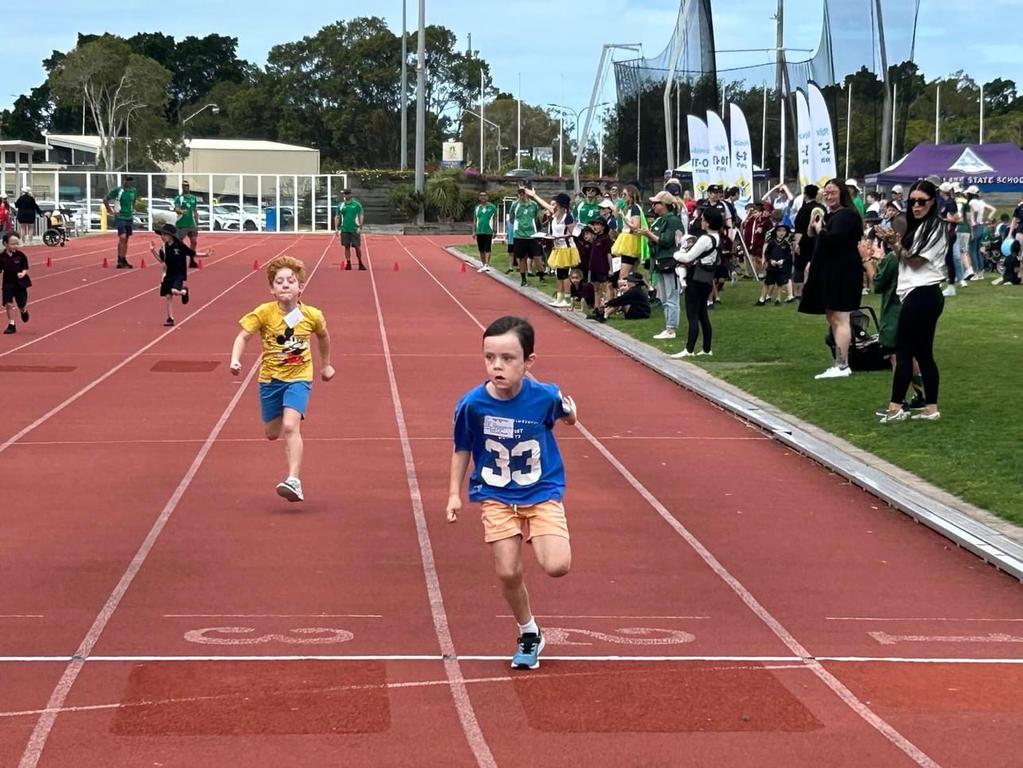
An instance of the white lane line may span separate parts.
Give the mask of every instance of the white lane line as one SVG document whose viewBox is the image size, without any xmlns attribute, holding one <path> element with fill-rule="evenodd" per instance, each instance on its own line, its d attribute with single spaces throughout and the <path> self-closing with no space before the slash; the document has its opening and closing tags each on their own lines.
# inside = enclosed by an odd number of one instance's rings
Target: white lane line
<svg viewBox="0 0 1023 768">
<path fill-rule="evenodd" d="M 696 615 L 651 615 L 647 616 L 639 615 L 581 615 L 549 614 L 534 614 L 534 618 L 599 619 L 625 620 L 644 619 L 685 620 L 703 620 L 710 619 L 710 616 Z M 497 615 L 496 618 L 509 619 L 515 617 L 512 615 Z"/>
<path fill-rule="evenodd" d="M 800 657 L 823 683 L 828 687 L 852 710 L 918 765 L 924 768 L 940 768 L 938 763 L 876 713 L 812 656 L 809 652 L 725 567 L 608 449 L 602 442 L 586 429 L 580 421 L 575 426 L 618 472 L 622 477 L 695 552 L 705 563 L 747 606 L 791 652 Z M 421 268 L 463 311 L 482 331 L 485 327 L 412 252 L 401 243 L 402 248 Z"/>
<path fill-rule="evenodd" d="M 350 655 L 309 654 L 305 655 L 268 655 L 264 656 L 238 655 L 129 655 L 93 656 L 80 660 L 85 663 L 140 663 L 267 662 L 282 663 L 312 661 L 351 662 L 381 661 L 412 662 L 444 662 L 450 660 L 438 654 L 354 654 Z M 779 663 L 794 663 L 793 667 L 812 671 L 806 660 L 795 656 L 729 655 L 553 655 L 543 654 L 544 662 L 583 663 L 604 663 L 611 662 L 634 663 L 681 663 L 730 662 L 756 664 Z M 823 663 L 957 665 L 1023 665 L 1023 658 L 1011 657 L 986 658 L 974 657 L 842 656 L 821 656 L 814 660 Z M 53 663 L 66 663 L 77 660 L 72 656 L 0 656 L 0 664 Z M 507 662 L 509 655 L 468 654 L 455 657 L 458 661 Z"/>
<path fill-rule="evenodd" d="M 339 614 L 316 613 L 312 614 L 163 614 L 163 618 L 384 618 L 379 614 Z"/>
<path fill-rule="evenodd" d="M 453 700 L 465 737 L 480 768 L 496 768 L 497 764 L 487 743 L 474 710 L 460 665 L 455 655 L 454 643 L 451 635 L 431 543 L 412 450 L 392 359 L 368 241 L 366 251 L 370 277 L 396 425 L 399 433 L 407 483 L 415 522 L 421 558 L 436 636 L 445 659 L 444 664 Z"/>
<path fill-rule="evenodd" d="M 56 719 L 85 663 L 134 579 L 144 563 L 181 499 L 195 477 L 216 440 L 259 368 L 260 362 L 257 358 L 209 434 L 190 466 L 160 513 L 135 555 L 86 634 L 51 694 L 46 708 L 48 712 L 42 715 L 35 726 L 19 763 L 19 768 L 34 768 L 38 763 Z M 326 248 L 309 276 L 310 282 L 326 253 Z M 243 280 L 252 275 L 250 271 Z"/>
<path fill-rule="evenodd" d="M 945 617 L 824 617 L 828 621 L 886 622 L 948 622 L 952 623 L 961 622 L 985 622 L 998 623 L 1023 622 L 1023 618 L 967 618 Z"/>
<path fill-rule="evenodd" d="M 119 371 L 165 338 L 179 329 L 251 276 L 255 272 L 248 272 L 245 276 L 229 286 L 200 307 L 181 320 L 174 326 L 163 332 L 134 353 L 130 355 L 69 397 L 25 427 L 0 445 L 0 453 L 4 452 L 23 437 L 47 421 Z"/>
<path fill-rule="evenodd" d="M 984 643 L 989 644 L 1012 643 L 1023 643 L 1023 637 L 1010 635 L 1002 633 L 990 633 L 983 635 L 934 636 L 930 635 L 892 635 L 882 631 L 874 631 L 866 633 L 881 645 L 893 645 L 903 642 L 956 643 Z"/>
<path fill-rule="evenodd" d="M 57 714 L 87 712 L 107 710 L 129 710 L 135 708 L 200 703 L 208 701 L 229 701 L 244 696 L 247 706 L 251 706 L 250 700 L 251 692 L 185 697 L 62 707 Z M 353 691 L 414 689 L 449 685 L 449 681 L 447 679 L 319 687 L 284 691 L 288 696 L 297 694 L 308 696 Z M 541 679 L 560 679 L 601 676 L 608 676 L 608 671 L 602 671 L 562 673 L 532 672 L 528 675 L 531 682 Z M 702 668 L 701 673 L 720 671 L 751 670 L 806 669 L 803 665 L 745 665 Z M 464 679 L 465 684 L 501 684 L 510 682 L 521 676 L 506 675 Z M 0 719 L 32 716 L 54 711 L 45 709 L 0 712 Z M 623 670 L 616 670 L 614 674 L 628 673 Z"/>
<path fill-rule="evenodd" d="M 96 317 L 137 299 L 143 296 L 152 295 L 154 287 L 150 286 L 144 290 L 112 305 L 106 307 L 66 325 L 49 332 L 1 353 L 0 358 L 12 354 L 35 344 L 64 331 L 75 327 Z M 218 263 L 246 250 L 254 244 L 245 247 L 213 261 L 211 265 Z M 188 317 L 181 321 L 181 323 L 187 322 Z"/>
</svg>

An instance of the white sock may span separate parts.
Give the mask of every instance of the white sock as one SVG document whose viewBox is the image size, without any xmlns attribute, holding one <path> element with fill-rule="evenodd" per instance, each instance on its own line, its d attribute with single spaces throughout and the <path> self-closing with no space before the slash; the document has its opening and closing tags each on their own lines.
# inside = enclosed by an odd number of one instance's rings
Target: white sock
<svg viewBox="0 0 1023 768">
<path fill-rule="evenodd" d="M 519 625 L 520 630 L 520 634 L 525 634 L 530 633 L 535 634 L 539 634 L 539 629 L 533 617 L 531 617 L 527 623 Z"/>
<path fill-rule="evenodd" d="M 288 482 L 294 481 L 296 483 L 300 483 L 300 479 L 298 477 L 292 476 L 289 475 L 287 479 Z"/>
</svg>

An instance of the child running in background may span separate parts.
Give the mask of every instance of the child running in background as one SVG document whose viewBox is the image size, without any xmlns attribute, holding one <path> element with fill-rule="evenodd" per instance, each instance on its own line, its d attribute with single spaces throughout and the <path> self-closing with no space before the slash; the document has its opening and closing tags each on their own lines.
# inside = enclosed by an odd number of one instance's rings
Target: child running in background
<svg viewBox="0 0 1023 768">
<path fill-rule="evenodd" d="M 190 298 L 189 290 L 187 286 L 187 269 L 197 255 L 207 257 L 212 253 L 212 249 L 198 254 L 178 238 L 178 231 L 174 225 L 164 224 L 158 232 L 164 245 L 158 250 L 155 245 L 150 245 L 150 251 L 165 267 L 159 291 L 161 296 L 166 298 L 167 317 L 163 325 L 169 327 L 175 324 L 173 313 L 173 297 L 179 295 L 182 305 L 188 305 Z"/>
<path fill-rule="evenodd" d="M 490 544 L 503 595 L 519 626 L 518 646 L 511 663 L 514 669 L 537 669 L 545 640 L 534 618 L 524 582 L 521 552 L 523 540 L 531 542 L 539 564 L 550 577 L 566 576 L 571 566 L 571 548 L 563 503 L 566 476 L 553 429 L 560 418 L 570 425 L 577 421 L 577 408 L 570 397 L 563 396 L 556 385 L 537 382 L 528 372 L 535 361 L 533 328 L 526 319 L 506 315 L 492 323 L 483 333 L 483 351 L 488 381 L 465 394 L 456 405 L 454 423 L 454 450 L 451 463 L 447 520 L 455 523 L 462 506 L 461 491 L 471 457 L 473 468 L 469 483 L 469 500 L 480 503 L 486 543 Z"/>
<path fill-rule="evenodd" d="M 315 335 L 318 341 L 322 381 L 329 381 L 336 375 L 330 356 L 330 339 L 322 311 L 300 302 L 306 280 L 303 261 L 283 256 L 271 261 L 266 269 L 273 301 L 258 306 L 239 320 L 242 327 L 232 346 L 230 372 L 237 377 L 241 369 L 241 356 L 250 337 L 257 333 L 261 336 L 263 347 L 259 376 L 259 386 L 262 414 L 266 438 L 275 441 L 284 432 L 289 476 L 276 487 L 278 495 L 294 503 L 304 499 L 300 476 L 304 448 L 299 427 L 307 409 L 313 374 L 310 338 Z"/>
<path fill-rule="evenodd" d="M 28 274 L 29 265 L 26 255 L 19 249 L 20 243 L 19 235 L 14 232 L 6 232 L 2 237 L 3 250 L 0 254 L 0 273 L 2 273 L 2 302 L 6 310 L 8 325 L 3 333 L 7 335 L 16 333 L 16 324 L 15 319 L 19 310 L 22 322 L 27 323 L 29 320 L 27 288 L 31 286 L 31 280 Z"/>
</svg>

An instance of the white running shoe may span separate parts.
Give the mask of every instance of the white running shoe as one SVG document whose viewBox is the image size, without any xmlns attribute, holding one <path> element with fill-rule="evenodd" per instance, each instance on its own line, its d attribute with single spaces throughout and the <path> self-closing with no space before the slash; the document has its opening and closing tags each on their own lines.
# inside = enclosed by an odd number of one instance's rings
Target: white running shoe
<svg viewBox="0 0 1023 768">
<path fill-rule="evenodd" d="M 815 376 L 815 379 L 819 380 L 823 379 L 842 378 L 850 376 L 852 373 L 851 369 L 847 366 L 846 367 L 832 366 L 827 369 L 823 372 Z"/>
<path fill-rule="evenodd" d="M 482 265 L 478 267 L 477 266 L 476 270 L 479 274 L 486 271 L 486 265 Z"/>
<path fill-rule="evenodd" d="M 653 339 L 658 340 L 676 339 L 676 334 L 675 330 L 666 329 L 653 336 Z"/>
<path fill-rule="evenodd" d="M 301 483 L 299 479 L 290 477 L 277 485 L 276 490 L 278 495 L 292 502 L 304 501 Z"/>
<path fill-rule="evenodd" d="M 965 273 L 963 280 L 968 281 L 972 280 L 975 276 L 975 274 L 973 270 L 972 269 Z"/>
<path fill-rule="evenodd" d="M 910 418 L 914 420 L 935 421 L 939 420 L 941 417 L 940 411 L 936 411 L 932 413 L 922 412 L 911 415 Z"/>
<path fill-rule="evenodd" d="M 704 351 L 702 350 L 695 353 L 696 356 L 713 356 L 713 352 L 711 351 Z"/>
<path fill-rule="evenodd" d="M 951 297 L 957 295 L 956 289 L 954 285 L 950 285 L 942 291 L 942 295 L 946 297 Z"/>
<path fill-rule="evenodd" d="M 899 410 L 892 412 L 888 412 L 882 416 L 879 422 L 881 424 L 895 423 L 904 421 L 911 416 L 910 415 L 908 410 L 900 408 Z"/>
<path fill-rule="evenodd" d="M 964 279 L 960 281 L 959 286 L 960 287 L 964 288 L 968 286 L 968 282 Z"/>
<path fill-rule="evenodd" d="M 680 352 L 668 356 L 672 359 L 682 359 L 690 356 L 694 356 L 694 354 L 683 348 Z"/>
</svg>

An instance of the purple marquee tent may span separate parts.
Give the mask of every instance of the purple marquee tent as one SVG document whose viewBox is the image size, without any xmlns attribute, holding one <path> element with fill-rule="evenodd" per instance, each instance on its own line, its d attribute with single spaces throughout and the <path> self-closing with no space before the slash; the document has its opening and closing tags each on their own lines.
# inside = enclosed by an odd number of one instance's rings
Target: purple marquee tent
<svg viewBox="0 0 1023 768">
<path fill-rule="evenodd" d="M 907 184 L 929 176 L 937 177 L 942 181 L 959 182 L 964 186 L 975 185 L 985 192 L 1014 192 L 1023 190 L 1023 149 L 1012 143 L 994 144 L 921 144 L 883 171 L 866 175 L 866 184 L 887 187 L 898 183 Z"/>
</svg>

